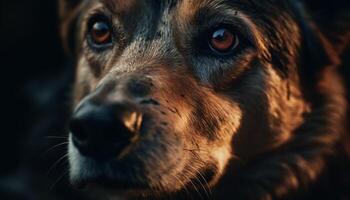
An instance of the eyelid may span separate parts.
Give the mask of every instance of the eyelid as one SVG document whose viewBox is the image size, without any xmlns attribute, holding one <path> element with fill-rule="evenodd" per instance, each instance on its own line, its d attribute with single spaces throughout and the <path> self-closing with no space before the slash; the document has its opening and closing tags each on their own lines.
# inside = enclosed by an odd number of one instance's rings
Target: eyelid
<svg viewBox="0 0 350 200">
<path fill-rule="evenodd" d="M 86 41 L 88 46 L 95 51 L 99 52 L 112 47 L 115 40 L 115 29 L 109 17 L 104 14 L 100 12 L 92 12 L 87 19 L 86 23 L 85 36 L 85 41 Z M 98 21 L 106 21 L 109 25 L 111 29 L 111 42 L 107 44 L 104 44 L 98 45 L 93 42 L 90 34 L 91 29 L 95 22 L 97 22 Z"/>
<path fill-rule="evenodd" d="M 87 24 L 86 24 L 88 28 L 87 31 L 90 31 L 91 28 L 94 23 L 98 21 L 103 21 L 107 22 L 111 29 L 113 29 L 113 24 L 110 19 L 109 17 L 105 16 L 105 15 L 100 13 L 96 13 L 96 14 L 89 16 L 91 17 L 87 20 Z"/>
</svg>

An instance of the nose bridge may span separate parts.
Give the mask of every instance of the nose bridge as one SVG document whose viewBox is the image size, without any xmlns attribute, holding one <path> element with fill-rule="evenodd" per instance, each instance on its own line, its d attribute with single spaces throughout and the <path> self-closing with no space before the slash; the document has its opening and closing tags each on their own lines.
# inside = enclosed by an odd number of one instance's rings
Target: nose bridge
<svg viewBox="0 0 350 200">
<path fill-rule="evenodd" d="M 149 72 L 143 72 L 139 69 L 138 71 L 126 73 L 119 74 L 111 73 L 101 81 L 96 88 L 89 94 L 81 100 L 76 107 L 77 111 L 85 102 L 89 102 L 98 105 L 119 103 L 128 102 L 136 104 L 140 99 L 145 98 L 151 95 L 154 86 L 153 80 L 150 76 L 146 74 Z"/>
<path fill-rule="evenodd" d="M 111 99 L 111 95 L 115 94 L 115 92 L 117 88 L 117 80 L 114 80 L 109 78 L 107 79 L 107 78 L 100 81 L 100 82 L 93 91 L 90 92 L 87 96 L 82 99 L 76 107 L 76 108 L 75 112 L 79 110 L 86 102 L 89 102 L 98 105 L 108 103 Z"/>
<path fill-rule="evenodd" d="M 120 58 L 111 71 L 114 72 L 130 72 L 137 71 L 140 67 L 149 66 L 153 66 L 164 60 L 170 61 L 171 59 L 175 59 L 179 57 L 179 53 L 177 50 L 173 36 L 172 20 L 171 13 L 169 9 L 165 9 L 160 13 L 158 17 L 154 18 L 154 21 L 150 22 L 149 19 L 144 23 L 140 23 L 138 29 L 134 34 L 132 39 L 127 47 L 125 48 L 120 56 Z"/>
<path fill-rule="evenodd" d="M 145 67 L 152 67 L 158 65 L 162 63 L 171 61 L 179 58 L 179 54 L 171 38 L 161 38 L 157 39 L 147 40 L 142 40 L 134 41 L 123 53 L 120 60 L 115 65 L 111 70 L 112 73 L 129 73 L 137 72 L 141 70 Z"/>
</svg>

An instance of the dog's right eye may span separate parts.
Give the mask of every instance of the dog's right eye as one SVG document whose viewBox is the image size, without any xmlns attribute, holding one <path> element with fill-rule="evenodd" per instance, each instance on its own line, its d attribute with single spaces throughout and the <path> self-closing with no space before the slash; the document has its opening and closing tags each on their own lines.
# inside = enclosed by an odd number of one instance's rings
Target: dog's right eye
<svg viewBox="0 0 350 200">
<path fill-rule="evenodd" d="M 103 19 L 96 19 L 91 21 L 90 20 L 89 27 L 89 33 L 88 31 L 89 41 L 90 45 L 96 48 L 101 48 L 109 46 L 112 42 L 112 29 L 110 24 L 107 20 Z"/>
</svg>

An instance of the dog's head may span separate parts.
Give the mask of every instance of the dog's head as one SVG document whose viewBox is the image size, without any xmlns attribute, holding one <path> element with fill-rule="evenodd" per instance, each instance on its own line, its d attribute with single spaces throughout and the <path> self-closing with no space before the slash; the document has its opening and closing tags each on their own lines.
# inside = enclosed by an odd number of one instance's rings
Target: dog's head
<svg viewBox="0 0 350 200">
<path fill-rule="evenodd" d="M 292 130 L 303 121 L 303 113 L 308 110 L 308 105 L 304 102 L 300 86 L 300 70 L 302 39 L 303 30 L 301 25 L 290 1 L 269 1 L 183 0 L 152 1 L 138 0 L 102 0 L 92 1 L 82 0 L 80 1 L 62 1 L 63 34 L 68 48 L 74 55 L 77 65 L 75 91 L 75 109 L 70 126 L 71 130 L 69 149 L 70 173 L 72 182 L 79 184 L 91 183 L 117 191 L 133 192 L 137 191 L 144 195 L 152 193 L 171 193 L 191 188 L 199 189 L 203 183 L 213 186 L 224 173 L 228 162 L 234 160 L 248 160 L 277 147 L 289 140 Z"/>
</svg>

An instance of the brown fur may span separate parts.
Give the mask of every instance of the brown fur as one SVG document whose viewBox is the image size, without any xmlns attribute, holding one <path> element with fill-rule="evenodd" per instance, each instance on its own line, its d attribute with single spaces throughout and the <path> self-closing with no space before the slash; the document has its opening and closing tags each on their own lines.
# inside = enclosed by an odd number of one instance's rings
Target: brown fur
<svg viewBox="0 0 350 200">
<path fill-rule="evenodd" d="M 340 153 L 337 146 L 344 136 L 345 113 L 347 109 L 344 86 L 336 68 L 340 62 L 340 51 L 308 14 L 303 4 L 292 1 L 259 0 L 245 1 L 208 0 L 204 1 L 105 1 L 81 1 L 73 4 L 61 0 L 62 34 L 67 47 L 77 64 L 76 88 L 74 96 L 76 105 L 80 102 L 88 100 L 104 104 L 126 101 L 138 106 L 146 117 L 143 123 L 144 128 L 138 140 L 118 158 L 118 163 L 109 163 L 113 175 L 107 176 L 108 181 L 124 185 L 123 181 L 136 183 L 140 188 L 128 187 L 121 192 L 119 187 L 112 187 L 112 191 L 119 191 L 117 195 L 129 198 L 165 198 L 170 195 L 178 199 L 198 198 L 221 199 L 289 199 L 306 197 L 327 170 L 330 160 Z M 249 42 L 237 55 L 220 58 L 203 53 L 200 44 L 205 43 L 200 36 L 205 29 L 222 22 L 232 24 Z M 90 49 L 86 41 L 86 23 L 94 13 L 102 13 L 110 18 L 118 32 L 115 44 L 111 49 L 98 53 Z M 71 182 L 95 182 L 96 175 L 84 177 L 81 171 L 100 171 L 95 173 L 105 174 L 107 170 L 102 164 L 86 159 L 80 160 L 78 152 L 71 155 Z M 101 183 L 103 189 L 111 187 Z"/>
</svg>

